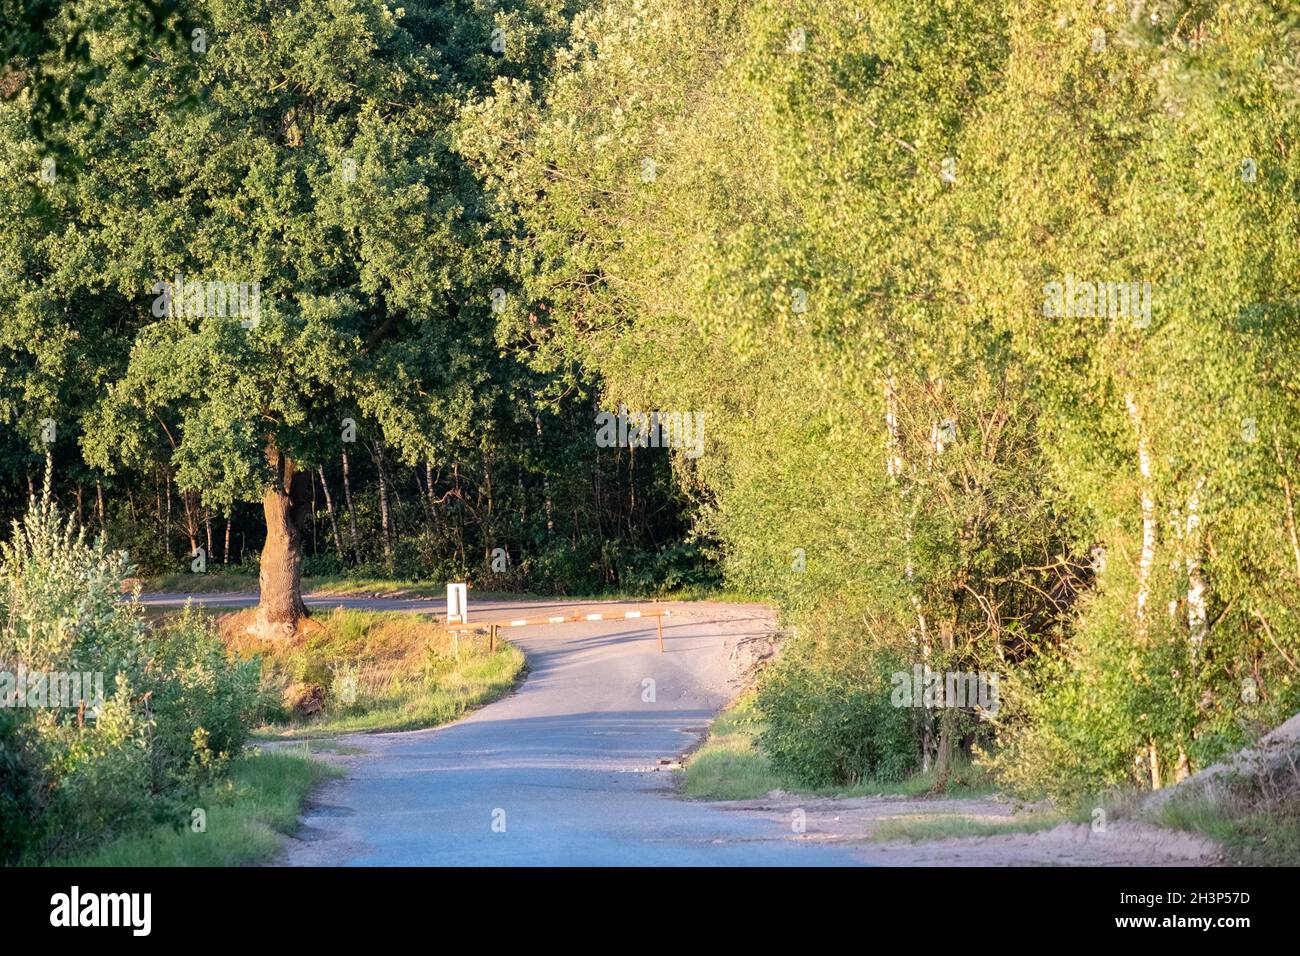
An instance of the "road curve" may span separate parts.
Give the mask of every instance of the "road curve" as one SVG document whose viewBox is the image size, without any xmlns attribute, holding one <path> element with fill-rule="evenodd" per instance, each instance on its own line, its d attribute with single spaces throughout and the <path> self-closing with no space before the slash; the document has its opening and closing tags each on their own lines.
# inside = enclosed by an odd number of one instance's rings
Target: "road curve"
<svg viewBox="0 0 1300 956">
<path fill-rule="evenodd" d="M 771 629 L 771 611 L 756 605 L 673 603 L 665 625 L 666 653 L 658 653 L 653 620 L 622 619 L 513 629 L 505 635 L 528 655 L 529 675 L 519 691 L 453 724 L 429 730 L 339 737 L 363 752 L 348 762 L 346 778 L 328 784 L 309 807 L 284 861 L 291 865 L 618 865 L 849 865 L 863 862 L 849 848 L 820 845 L 794 833 L 790 824 L 676 797 L 672 773 L 656 768 L 687 750 L 737 689 L 728 660 L 737 641 Z M 513 618 L 572 610 L 620 612 L 634 604 L 553 600 L 476 602 L 471 598 L 471 620 Z M 309 598 L 309 605 L 431 612 L 446 608 L 437 601 L 394 598 Z M 218 607 L 254 603 L 254 595 L 206 594 L 194 599 Z M 182 604 L 185 595 L 147 595 L 149 605 Z"/>
</svg>

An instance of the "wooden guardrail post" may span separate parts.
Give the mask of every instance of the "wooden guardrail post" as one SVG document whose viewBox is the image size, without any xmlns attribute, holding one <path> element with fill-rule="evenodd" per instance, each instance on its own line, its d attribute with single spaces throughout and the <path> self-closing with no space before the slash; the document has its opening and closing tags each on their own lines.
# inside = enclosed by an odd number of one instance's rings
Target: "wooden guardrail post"
<svg viewBox="0 0 1300 956">
<path fill-rule="evenodd" d="M 664 653 L 663 631 L 662 616 L 660 615 L 656 617 L 658 636 L 659 653 Z"/>
</svg>

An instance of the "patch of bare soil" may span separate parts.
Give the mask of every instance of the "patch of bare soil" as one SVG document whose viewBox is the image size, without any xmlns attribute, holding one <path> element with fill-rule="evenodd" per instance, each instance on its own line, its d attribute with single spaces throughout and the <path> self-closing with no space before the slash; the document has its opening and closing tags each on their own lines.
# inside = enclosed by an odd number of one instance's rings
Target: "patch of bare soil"
<svg viewBox="0 0 1300 956">
<path fill-rule="evenodd" d="M 1041 807 L 1029 807 L 999 798 L 925 798 L 890 796 L 839 799 L 805 797 L 774 791 L 762 800 L 715 802 L 717 808 L 764 816 L 782 829 L 786 839 L 851 844 L 867 864 L 893 866 L 1011 866 L 1026 865 L 1153 866 L 1218 865 L 1224 857 L 1216 843 L 1200 836 L 1130 821 L 1109 822 L 1104 830 L 1096 831 L 1088 824 L 1063 823 L 1049 830 L 975 837 L 958 837 L 916 842 L 905 841 L 873 842 L 871 833 L 881 822 L 907 816 L 956 817 L 982 822 L 1004 822 Z M 796 821 L 803 823 L 803 833 L 796 832 Z"/>
<path fill-rule="evenodd" d="M 1143 867 L 1217 865 L 1224 861 L 1224 853 L 1212 840 L 1191 833 L 1166 829 L 1147 824 L 1123 821 L 1109 823 L 1104 831 L 1094 831 L 1089 824 L 1063 823 L 1050 830 L 972 838 L 955 838 L 914 844 L 897 842 L 875 844 L 869 852 L 869 862 L 885 865 L 914 866 L 956 865 L 967 866 L 1066 865 Z"/>
</svg>

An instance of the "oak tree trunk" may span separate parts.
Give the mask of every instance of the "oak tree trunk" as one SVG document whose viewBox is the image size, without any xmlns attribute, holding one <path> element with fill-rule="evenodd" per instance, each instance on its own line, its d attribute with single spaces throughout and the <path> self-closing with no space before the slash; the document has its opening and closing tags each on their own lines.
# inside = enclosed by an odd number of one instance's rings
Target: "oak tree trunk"
<svg viewBox="0 0 1300 956">
<path fill-rule="evenodd" d="M 261 557 L 260 578 L 260 601 L 251 631 L 263 637 L 276 638 L 292 636 L 308 612 L 301 595 L 301 570 L 303 555 L 303 522 L 309 505 L 311 476 L 273 446 L 269 446 L 267 455 L 276 479 L 262 499 L 266 525 L 266 539 Z"/>
</svg>

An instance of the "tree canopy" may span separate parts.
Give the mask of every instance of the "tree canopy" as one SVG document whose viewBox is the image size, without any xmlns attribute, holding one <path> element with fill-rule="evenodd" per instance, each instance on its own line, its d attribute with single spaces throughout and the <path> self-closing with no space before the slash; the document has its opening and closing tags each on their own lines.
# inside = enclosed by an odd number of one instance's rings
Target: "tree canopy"
<svg viewBox="0 0 1300 956">
<path fill-rule="evenodd" d="M 0 112 L 0 200 L 10 224 L 0 242 L 0 415 L 11 427 L 0 461 L 15 476 L 51 445 L 77 493 L 120 478 L 133 522 L 139 493 L 169 523 L 174 482 L 189 521 L 261 500 L 267 528 L 260 569 L 268 625 L 296 621 L 306 525 L 327 519 L 339 562 L 400 561 L 398 524 L 421 524 L 419 573 L 431 576 L 510 550 L 544 586 L 708 579 L 711 555 L 731 585 L 777 599 L 796 635 L 758 694 L 772 758 L 811 782 L 848 781 L 983 756 L 1008 785 L 1030 792 L 1180 780 L 1300 706 L 1300 543 L 1295 516 L 1300 430 L 1296 328 L 1300 247 L 1300 19 L 1282 3 L 1184 0 L 888 0 L 858 9 L 823 0 L 606 0 L 591 4 L 207 0 L 179 5 L 153 42 L 127 7 L 103 0 L 87 25 L 61 7 L 41 45 L 18 45 Z M 883 710 L 891 677 L 914 667 L 1000 677 L 1005 707 Z M 591 416 L 623 407 L 704 422 L 702 455 L 603 447 Z M 86 106 L 60 117 L 56 150 L 39 131 L 42 76 L 81 77 Z M 353 507 L 356 435 L 375 489 Z"/>
<path fill-rule="evenodd" d="M 556 307 L 538 338 L 576 351 L 601 372 L 609 400 L 708 410 L 708 455 L 681 465 L 716 501 L 700 518 L 720 537 L 729 579 L 782 597 L 809 648 L 792 652 L 764 684 L 773 755 L 813 780 L 872 773 L 862 740 L 894 731 L 856 719 L 813 733 L 809 715 L 839 713 L 902 660 L 946 671 L 989 670 L 1006 676 L 1009 706 L 974 722 L 927 718 L 885 747 L 914 753 L 918 765 L 997 741 L 1009 781 L 1064 789 L 1132 780 L 1138 753 L 1146 785 L 1180 777 L 1297 707 L 1294 602 L 1300 577 L 1292 495 L 1299 439 L 1294 388 L 1297 222 L 1297 20 L 1271 4 L 889 2 L 854 11 L 832 3 L 610 3 L 579 22 L 573 54 L 541 92 L 504 82 L 480 111 L 479 169 L 523 223 L 522 281 Z M 502 172 L 491 160 L 507 146 L 521 157 Z"/>
</svg>

